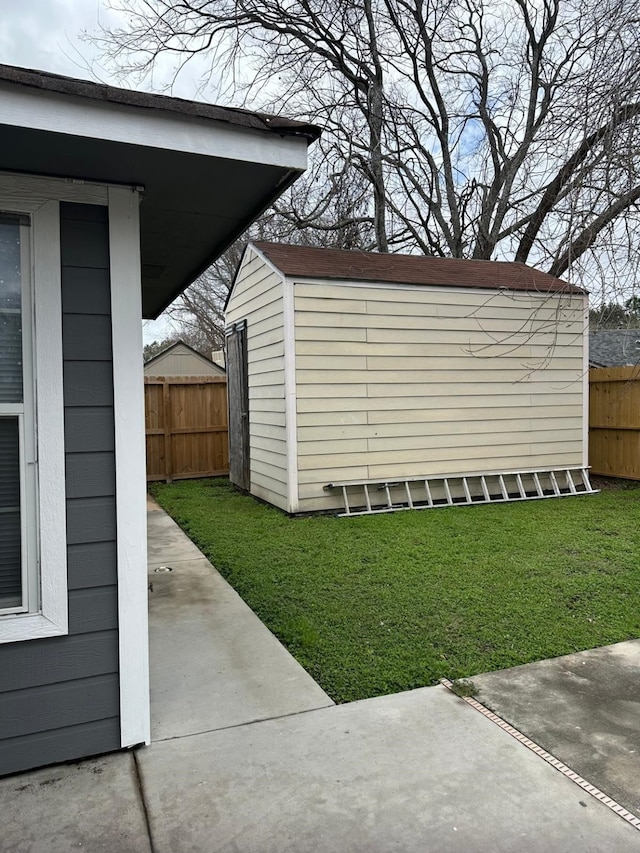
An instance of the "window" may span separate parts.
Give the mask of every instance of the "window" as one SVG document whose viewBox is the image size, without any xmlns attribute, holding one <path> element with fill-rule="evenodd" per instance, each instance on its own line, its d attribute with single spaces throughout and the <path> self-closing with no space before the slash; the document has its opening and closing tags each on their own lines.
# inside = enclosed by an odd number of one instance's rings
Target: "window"
<svg viewBox="0 0 640 853">
<path fill-rule="evenodd" d="M 35 521 L 35 452 L 33 384 L 30 367 L 32 342 L 29 219 L 24 217 L 0 214 L 0 614 L 39 611 L 37 542 L 38 533 Z"/>
<path fill-rule="evenodd" d="M 50 182 L 0 174 L 0 644 L 67 633 L 66 533 L 62 359 L 62 319 L 61 314 L 59 202 L 46 195 Z"/>
</svg>

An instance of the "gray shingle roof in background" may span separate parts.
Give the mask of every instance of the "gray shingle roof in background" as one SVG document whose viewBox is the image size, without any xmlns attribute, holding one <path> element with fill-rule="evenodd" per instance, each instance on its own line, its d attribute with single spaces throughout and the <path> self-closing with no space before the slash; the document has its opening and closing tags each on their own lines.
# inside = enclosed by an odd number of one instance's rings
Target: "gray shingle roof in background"
<svg viewBox="0 0 640 853">
<path fill-rule="evenodd" d="M 634 365 L 640 363 L 640 328 L 634 329 L 622 329 L 591 331 L 589 336 L 590 340 L 589 361 L 592 366 L 617 366 Z"/>
</svg>

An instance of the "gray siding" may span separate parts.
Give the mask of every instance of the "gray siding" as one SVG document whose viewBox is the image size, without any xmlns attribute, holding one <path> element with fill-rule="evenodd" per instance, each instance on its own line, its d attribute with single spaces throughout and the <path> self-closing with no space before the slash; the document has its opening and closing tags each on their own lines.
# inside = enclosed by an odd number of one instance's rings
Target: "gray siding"
<svg viewBox="0 0 640 853">
<path fill-rule="evenodd" d="M 69 636 L 0 646 L 0 775 L 120 748 L 117 611 L 113 390 L 111 341 L 108 222 L 107 209 L 101 206 L 61 203 L 61 231 L 65 426 L 69 611 Z"/>
</svg>

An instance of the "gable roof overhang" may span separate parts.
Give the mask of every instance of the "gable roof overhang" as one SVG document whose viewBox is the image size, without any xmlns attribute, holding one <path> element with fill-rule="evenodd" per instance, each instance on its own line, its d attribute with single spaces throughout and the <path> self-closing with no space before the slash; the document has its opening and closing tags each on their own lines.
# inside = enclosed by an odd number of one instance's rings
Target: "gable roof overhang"
<svg viewBox="0 0 640 853">
<path fill-rule="evenodd" d="M 0 170 L 94 182 L 134 186 L 142 188 L 141 223 L 142 285 L 143 318 L 154 318 L 205 269 L 307 168 L 307 146 L 321 135 L 317 127 L 281 118 L 162 96 L 137 92 L 0 64 Z"/>
</svg>

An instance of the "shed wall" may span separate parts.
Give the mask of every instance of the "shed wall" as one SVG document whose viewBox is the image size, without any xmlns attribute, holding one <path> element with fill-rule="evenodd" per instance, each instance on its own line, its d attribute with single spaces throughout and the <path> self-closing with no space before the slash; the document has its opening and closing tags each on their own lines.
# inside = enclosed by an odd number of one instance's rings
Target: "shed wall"
<svg viewBox="0 0 640 853">
<path fill-rule="evenodd" d="M 247 341 L 249 385 L 250 458 L 251 493 L 283 509 L 288 509 L 284 360 L 284 311 L 282 278 L 253 251 L 248 250 L 237 278 L 233 293 L 226 310 L 226 325 L 230 326 L 242 320 L 247 320 Z M 231 447 L 234 439 L 230 436 Z"/>
<path fill-rule="evenodd" d="M 365 286 L 299 282 L 294 287 L 296 354 L 298 468 L 301 512 L 339 505 L 322 488 L 325 483 L 342 480 L 517 470 L 583 465 L 583 297 L 529 293 L 471 292 L 456 288 Z"/>
<path fill-rule="evenodd" d="M 69 607 L 69 636 L 0 645 L 0 775 L 120 748 L 114 435 L 108 216 L 106 206 L 61 203 L 61 235 L 67 535 Z"/>
</svg>

